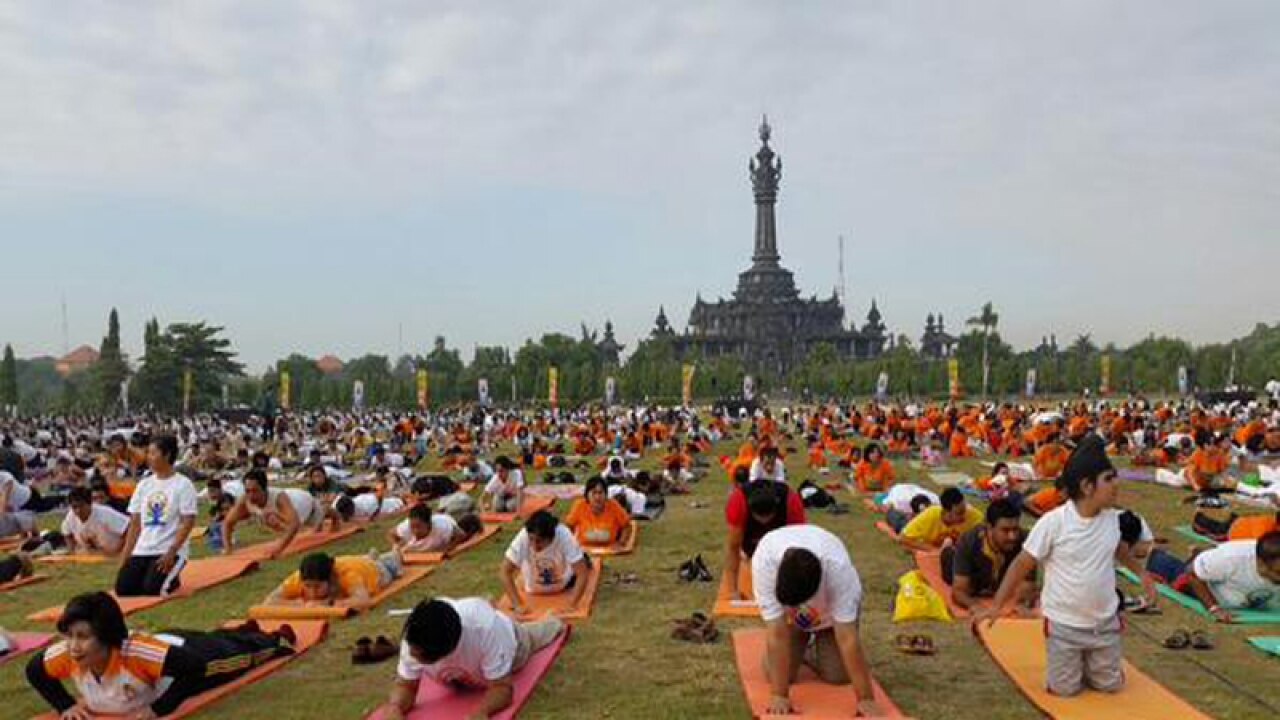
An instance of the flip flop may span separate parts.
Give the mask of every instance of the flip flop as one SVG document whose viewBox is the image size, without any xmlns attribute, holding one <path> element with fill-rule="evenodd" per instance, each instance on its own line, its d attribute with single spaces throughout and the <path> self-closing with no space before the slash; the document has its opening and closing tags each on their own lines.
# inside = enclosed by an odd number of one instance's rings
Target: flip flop
<svg viewBox="0 0 1280 720">
<path fill-rule="evenodd" d="M 1168 649 L 1177 650 L 1186 649 L 1191 643 L 1191 638 L 1187 631 L 1183 629 L 1177 629 L 1163 641 L 1163 646 Z"/>
<path fill-rule="evenodd" d="M 1206 633 L 1201 630 L 1194 630 L 1190 636 L 1190 643 L 1192 648 L 1198 650 L 1210 650 L 1214 649 L 1215 645 Z"/>
<path fill-rule="evenodd" d="M 399 647 L 393 643 L 385 636 L 379 635 L 375 639 L 369 651 L 369 663 L 378 663 L 399 655 Z"/>
<path fill-rule="evenodd" d="M 352 664 L 359 665 L 369 664 L 373 661 L 371 660 L 372 640 L 366 636 L 362 636 L 356 640 L 355 646 L 351 654 L 351 658 Z"/>
<path fill-rule="evenodd" d="M 917 635 L 912 638 L 915 654 L 926 656 L 931 656 L 936 654 L 937 650 L 932 638 L 927 635 Z"/>
</svg>

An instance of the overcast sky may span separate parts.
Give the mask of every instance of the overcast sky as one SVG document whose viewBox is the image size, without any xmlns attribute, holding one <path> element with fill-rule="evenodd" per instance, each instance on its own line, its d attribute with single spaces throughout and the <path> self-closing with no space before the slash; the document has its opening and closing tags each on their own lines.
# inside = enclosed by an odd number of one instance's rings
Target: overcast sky
<svg viewBox="0 0 1280 720">
<path fill-rule="evenodd" d="M 847 313 L 860 323 L 874 297 L 892 331 L 919 337 L 927 311 L 941 311 L 953 331 L 987 299 L 996 303 L 1003 335 L 1025 348 L 1047 333 L 1127 344 L 1153 331 L 1204 342 L 1225 340 L 1280 317 L 1280 40 L 1277 2 L 624 2 L 306 2 L 92 3 L 0 0 L 0 238 L 4 281 L 0 334 L 22 357 L 62 351 L 61 300 L 67 299 L 70 345 L 99 343 L 110 307 L 120 310 L 127 351 L 139 354 L 144 319 L 220 323 L 255 373 L 291 351 L 342 356 L 400 351 L 423 352 L 439 333 L 469 359 L 474 344 L 519 344 L 527 337 L 613 322 L 628 348 L 649 331 L 660 303 L 681 329 L 695 296 L 729 295 L 751 255 L 753 211 L 746 167 L 762 112 L 768 113 L 784 168 L 778 214 L 779 250 L 805 294 L 829 295 L 837 281 L 837 236 L 846 236 Z"/>
</svg>

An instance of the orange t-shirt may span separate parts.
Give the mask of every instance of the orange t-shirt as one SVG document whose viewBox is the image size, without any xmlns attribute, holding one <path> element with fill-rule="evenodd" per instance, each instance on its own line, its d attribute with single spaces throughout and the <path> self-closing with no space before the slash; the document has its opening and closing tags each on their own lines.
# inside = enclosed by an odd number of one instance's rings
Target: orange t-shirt
<svg viewBox="0 0 1280 720">
<path fill-rule="evenodd" d="M 334 574 L 339 591 L 339 596 L 333 599 L 338 600 L 351 597 L 359 586 L 363 586 L 369 596 L 376 595 L 379 589 L 379 573 L 375 562 L 367 556 L 340 556 L 334 559 Z M 299 570 L 287 577 L 282 586 L 282 597 L 289 600 L 300 599 L 303 595 L 303 585 Z"/>
<path fill-rule="evenodd" d="M 1186 467 L 1186 476 L 1196 490 L 1201 490 L 1206 488 L 1216 476 L 1226 471 L 1228 466 L 1228 459 L 1225 454 L 1200 448 L 1196 450 L 1188 460 Z"/>
<path fill-rule="evenodd" d="M 1036 452 L 1033 459 L 1033 465 L 1037 478 L 1054 479 L 1060 475 L 1070 454 L 1065 447 L 1056 443 L 1049 443 L 1040 447 Z"/>
<path fill-rule="evenodd" d="M 1240 517 L 1233 522 L 1229 530 L 1229 540 L 1255 540 L 1270 532 L 1277 530 L 1280 526 L 1275 515 L 1258 515 L 1252 516 Z"/>
<path fill-rule="evenodd" d="M 881 492 L 889 489 L 895 481 L 895 474 L 892 464 L 888 461 L 882 459 L 878 464 L 874 465 L 865 460 L 859 463 L 856 474 L 856 481 L 859 488 L 862 492 Z"/>
<path fill-rule="evenodd" d="M 1039 491 L 1026 500 L 1026 503 L 1042 515 L 1060 506 L 1066 502 L 1067 498 L 1066 494 L 1056 488 L 1050 487 Z"/>
<path fill-rule="evenodd" d="M 603 512 L 596 514 L 585 499 L 579 498 L 574 504 L 564 521 L 565 525 L 573 529 L 576 538 L 581 545 L 606 546 L 616 542 L 625 528 L 630 525 L 631 519 L 626 510 L 617 502 L 611 499 L 606 501 Z"/>
</svg>

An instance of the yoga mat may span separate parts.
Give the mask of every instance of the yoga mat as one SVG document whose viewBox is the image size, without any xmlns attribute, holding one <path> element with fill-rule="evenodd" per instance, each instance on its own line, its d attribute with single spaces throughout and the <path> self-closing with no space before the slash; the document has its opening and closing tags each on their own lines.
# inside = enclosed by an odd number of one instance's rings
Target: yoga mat
<svg viewBox="0 0 1280 720">
<path fill-rule="evenodd" d="M 118 557 L 99 554 L 65 554 L 63 555 L 49 555 L 40 557 L 36 559 L 36 563 L 47 564 L 72 565 L 82 565 L 103 564 L 112 561 L 119 561 Z"/>
<path fill-rule="evenodd" d="M 587 578 L 578 578 L 588 584 L 578 609 L 571 613 L 563 612 L 572 598 L 573 588 L 559 593 L 548 595 L 525 594 L 528 614 L 515 618 L 521 621 L 533 621 L 554 614 L 566 621 L 584 620 L 589 618 L 598 590 L 605 560 L 599 558 L 593 559 Z M 512 616 L 510 598 L 504 593 L 496 607 L 501 611 Z"/>
<path fill-rule="evenodd" d="M 958 487 L 972 483 L 972 478 L 964 473 L 950 471 L 952 472 L 930 472 L 929 477 L 933 483 L 942 487 Z"/>
<path fill-rule="evenodd" d="M 970 611 L 955 604 L 952 597 L 951 586 L 947 585 L 943 579 L 940 552 L 925 552 L 915 551 L 914 554 L 918 570 L 928 583 L 945 601 L 949 610 L 954 618 L 961 619 L 970 617 Z M 979 606 L 984 607 L 991 605 L 991 598 L 979 598 L 978 602 Z M 1004 616 L 1009 617 L 1014 615 L 1016 611 L 1011 609 L 1006 612 Z"/>
<path fill-rule="evenodd" d="M 342 619 L 356 616 L 360 611 L 351 607 L 327 606 L 312 607 L 289 605 L 256 605 L 249 608 L 248 617 L 257 620 L 309 620 Z M 427 566 L 406 567 L 402 575 L 371 598 L 370 608 L 376 607 L 390 597 L 433 572 L 435 568 Z"/>
<path fill-rule="evenodd" d="M 1123 468 L 1117 471 L 1117 478 L 1124 480 L 1150 482 L 1154 482 L 1154 472 L 1131 468 Z"/>
<path fill-rule="evenodd" d="M 180 574 L 181 585 L 176 592 L 168 596 L 142 596 L 119 598 L 117 600 L 124 614 L 129 615 L 164 603 L 174 599 L 189 597 L 200 591 L 235 579 L 257 568 L 258 562 L 252 558 L 233 556 L 214 556 L 190 561 Z M 61 617 L 63 606 L 55 606 L 27 616 L 28 620 L 39 622 L 55 622 Z"/>
<path fill-rule="evenodd" d="M 523 491 L 528 495 L 539 497 L 550 497 L 567 501 L 582 498 L 584 491 L 582 485 L 570 484 L 547 484 L 541 485 L 526 486 Z"/>
<path fill-rule="evenodd" d="M 499 513 L 487 512 L 480 515 L 481 520 L 486 524 L 490 523 L 499 524 L 510 522 L 516 519 L 517 515 L 522 518 L 527 518 L 539 510 L 549 509 L 557 499 L 553 497 L 532 497 L 525 497 L 519 513 Z"/>
<path fill-rule="evenodd" d="M 346 538 L 363 531 L 365 527 L 349 524 L 335 532 L 317 532 L 309 530 L 303 530 L 298 533 L 277 559 L 288 557 L 308 552 L 333 542 Z M 268 555 L 277 545 L 279 541 L 271 540 L 243 547 L 236 550 L 232 553 L 232 557 L 248 557 L 260 561 L 266 561 Z"/>
<path fill-rule="evenodd" d="M 483 690 L 459 691 L 424 677 L 419 684 L 414 706 L 405 716 L 406 720 L 463 720 L 472 715 L 483 696 Z M 572 630 L 571 626 L 566 626 L 564 631 L 550 644 L 532 655 L 524 666 L 514 674 L 512 703 L 508 708 L 490 717 L 494 720 L 513 720 L 528 701 L 541 680 L 546 676 L 569 639 Z M 369 715 L 367 720 L 381 720 L 385 717 L 383 707 Z"/>
<path fill-rule="evenodd" d="M 1219 541 L 1197 533 L 1191 525 L 1179 525 L 1174 528 L 1175 532 L 1191 540 L 1212 545 L 1218 545 Z"/>
<path fill-rule="evenodd" d="M 760 616 L 758 605 L 754 599 L 753 579 L 750 559 L 743 557 L 740 562 L 738 577 L 738 590 L 751 600 L 735 601 L 731 599 L 731 592 L 722 581 L 719 588 L 717 600 L 713 609 L 713 615 L 721 617 L 745 617 L 756 618 Z"/>
<path fill-rule="evenodd" d="M 1233 624 L 1280 624 L 1280 608 L 1263 610 L 1241 609 L 1227 609 L 1235 618 Z M 1214 619 L 1199 600 L 1176 590 L 1163 582 L 1157 582 L 1157 588 L 1160 595 L 1205 618 Z M 1126 568 L 1117 568 L 1117 572 L 1126 579 L 1135 584 L 1141 584 L 1141 580 Z"/>
<path fill-rule="evenodd" d="M 630 524 L 631 531 L 626 543 L 622 545 L 615 544 L 610 546 L 598 547 L 583 545 L 583 550 L 588 553 L 595 556 L 613 556 L 630 554 L 634 552 L 638 539 L 638 524 L 633 520 Z"/>
<path fill-rule="evenodd" d="M 1075 697 L 1065 698 L 1052 695 L 1045 688 L 1046 649 L 1042 620 L 1024 619 L 1004 619 L 991 626 L 982 622 L 974 626 L 977 635 L 997 664 L 1027 698 L 1048 716 L 1057 720 L 1184 720 L 1210 720 L 1209 716 L 1202 713 L 1126 661 L 1124 665 L 1125 687 L 1117 693 L 1102 693 L 1089 690 Z"/>
<path fill-rule="evenodd" d="M 10 651 L 0 656 L 0 665 L 33 651 L 41 649 L 50 644 L 57 637 L 53 634 L 41 633 L 13 632 L 9 634 L 15 642 Z"/>
<path fill-rule="evenodd" d="M 1256 648 L 1266 653 L 1280 658 L 1280 636 L 1260 636 L 1258 637 L 1252 637 L 1248 638 L 1248 642 Z"/>
<path fill-rule="evenodd" d="M 501 529 L 502 525 L 485 525 L 483 530 L 472 537 L 456 546 L 446 554 L 438 552 L 404 553 L 404 562 L 409 565 L 433 565 L 442 563 L 447 559 L 455 557 L 476 546 L 498 533 Z"/>
<path fill-rule="evenodd" d="M 25 586 L 42 582 L 50 578 L 48 575 L 40 574 L 32 574 L 34 575 L 16 579 L 6 583 L 0 584 L 0 593 L 11 591 Z"/>
<path fill-rule="evenodd" d="M 857 717 L 857 697 L 850 685 L 831 685 L 818 680 L 809 668 L 802 666 L 796 682 L 790 686 L 790 698 L 797 713 L 789 715 L 774 715 L 767 712 L 772 693 L 771 686 L 765 676 L 763 666 L 766 644 L 766 628 L 733 631 L 732 638 L 737 669 L 753 718 L 761 719 L 788 718 L 808 718 L 812 720 L 833 720 Z M 901 718 L 906 717 L 873 678 L 874 699 L 884 711 L 883 718 Z"/>
<path fill-rule="evenodd" d="M 294 629 L 297 639 L 293 653 L 273 659 L 254 668 L 236 679 L 188 699 L 172 714 L 165 716 L 165 720 L 175 720 L 195 715 L 210 705 L 270 675 L 287 663 L 297 658 L 323 640 L 327 632 L 327 621 L 295 621 L 287 623 Z M 277 630 L 283 623 L 261 622 L 261 629 L 266 632 Z M 54 712 L 38 716 L 35 720 L 57 720 L 58 716 Z M 116 715 L 93 715 L 93 717 L 104 720 L 123 717 Z M 226 627 L 233 627 L 239 623 L 227 623 Z"/>
</svg>

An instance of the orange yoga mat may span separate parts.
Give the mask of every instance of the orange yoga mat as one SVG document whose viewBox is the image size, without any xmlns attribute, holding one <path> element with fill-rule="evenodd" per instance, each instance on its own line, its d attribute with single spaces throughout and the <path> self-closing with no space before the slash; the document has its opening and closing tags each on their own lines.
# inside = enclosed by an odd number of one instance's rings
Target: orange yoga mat
<svg viewBox="0 0 1280 720">
<path fill-rule="evenodd" d="M 281 558 L 302 554 L 336 541 L 347 538 L 364 530 L 362 526 L 348 524 L 335 532 L 320 532 L 305 530 L 299 532 L 281 554 Z M 266 560 L 267 556 L 277 545 L 279 541 L 271 540 L 240 548 L 233 552 L 232 557 L 246 557 L 261 561 Z"/>
<path fill-rule="evenodd" d="M 273 659 L 254 668 L 245 674 L 227 683 L 188 699 L 172 714 L 165 716 L 165 720 L 177 720 L 195 715 L 205 708 L 253 683 L 270 675 L 289 662 L 297 658 L 322 641 L 327 633 L 327 621 L 307 621 L 292 621 L 288 623 L 294 630 L 297 640 L 292 654 Z M 261 622 L 261 629 L 267 633 L 276 630 L 285 623 L 269 622 Z M 58 716 L 53 712 L 38 716 L 35 720 L 57 720 Z M 92 715 L 97 720 L 123 717 L 116 715 Z M 239 622 L 226 623 L 226 627 L 235 627 Z"/>
<path fill-rule="evenodd" d="M 6 583 L 0 584 L 0 593 L 11 591 L 25 586 L 42 582 L 50 578 L 48 575 L 40 574 L 32 574 L 34 575 L 16 579 Z"/>
<path fill-rule="evenodd" d="M 931 552 L 913 551 L 918 570 L 928 583 L 943 599 L 954 618 L 966 618 L 971 615 L 968 610 L 955 605 L 952 599 L 951 588 L 942 577 L 941 552 Z"/>
<path fill-rule="evenodd" d="M 73 565 L 80 564 L 102 564 L 113 561 L 119 561 L 118 557 L 99 554 L 66 554 L 64 555 L 53 555 L 43 556 L 36 559 L 36 563 L 49 564 Z"/>
<path fill-rule="evenodd" d="M 434 565 L 442 563 L 447 559 L 453 558 L 491 538 L 501 530 L 502 525 L 485 525 L 482 531 L 455 547 L 447 553 L 438 552 L 404 553 L 404 562 L 408 565 Z"/>
<path fill-rule="evenodd" d="M 995 661 L 1027 698 L 1048 716 L 1058 720 L 1210 720 L 1208 717 L 1127 662 L 1123 665 L 1126 682 L 1124 689 L 1117 693 L 1101 693 L 1089 691 L 1072 698 L 1054 696 L 1045 690 L 1046 674 L 1046 651 L 1042 620 L 1026 619 L 1005 619 L 991 626 L 982 622 L 975 626 L 977 634 Z"/>
<path fill-rule="evenodd" d="M 732 593 L 727 586 L 722 582 L 719 587 L 717 600 L 713 609 L 713 615 L 723 617 L 747 617 L 756 618 L 760 616 L 758 605 L 754 599 L 753 578 L 750 559 L 744 557 L 740 560 L 738 576 L 738 590 L 750 600 L 735 601 L 731 598 Z"/>
<path fill-rule="evenodd" d="M 564 612 L 572 598 L 574 588 L 551 595 L 526 594 L 527 614 L 515 618 L 522 621 L 537 620 L 553 614 L 567 621 L 584 620 L 589 618 L 598 591 L 604 563 L 603 559 L 597 558 L 592 561 L 590 570 L 587 577 L 577 579 L 588 584 L 579 607 L 575 612 Z M 509 597 L 504 593 L 497 605 L 498 610 L 511 615 L 511 602 Z"/>
<path fill-rule="evenodd" d="M 168 596 L 142 596 L 117 598 L 124 614 L 129 615 L 164 603 L 174 599 L 189 597 L 203 590 L 235 579 L 257 568 L 258 562 L 252 558 L 235 556 L 215 556 L 190 561 L 182 571 L 180 577 L 181 585 L 176 592 Z M 63 606 L 54 606 L 27 616 L 28 620 L 40 622 L 55 622 L 61 617 Z"/>
<path fill-rule="evenodd" d="M 539 510 L 546 510 L 554 505 L 556 497 L 526 495 L 519 513 L 499 513 L 487 512 L 480 515 L 482 521 L 487 524 L 492 523 L 505 523 L 513 521 L 518 517 L 527 518 Z"/>
<path fill-rule="evenodd" d="M 736 665 L 753 718 L 773 720 L 777 718 L 807 718 L 811 720 L 834 720 L 858 717 L 857 710 L 858 698 L 850 685 L 832 685 L 818 680 L 807 667 L 802 667 L 796 683 L 790 687 L 790 697 L 796 713 L 789 715 L 774 715 L 767 712 L 772 690 L 764 672 L 763 663 L 766 645 L 766 629 L 736 630 L 732 636 Z M 873 678 L 875 700 L 884 712 L 882 718 L 901 718 L 906 717 Z"/>
<path fill-rule="evenodd" d="M 257 620 L 290 620 L 301 619 L 306 620 L 339 619 L 355 616 L 359 611 L 351 607 L 328 606 L 311 607 L 291 605 L 254 605 L 248 612 L 249 618 Z M 436 568 L 427 566 L 406 567 L 402 575 L 372 598 L 371 608 L 381 604 L 388 598 L 430 574 Z"/>
<path fill-rule="evenodd" d="M 631 554 L 635 550 L 638 539 L 638 524 L 633 521 L 630 524 L 631 530 L 625 544 L 621 545 L 616 544 L 608 546 L 593 546 L 583 545 L 583 549 L 588 553 L 595 556 L 611 556 Z"/>
</svg>

